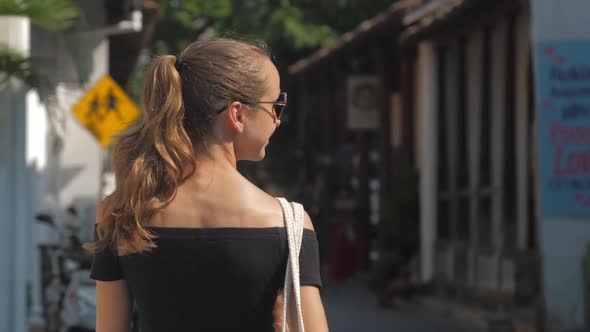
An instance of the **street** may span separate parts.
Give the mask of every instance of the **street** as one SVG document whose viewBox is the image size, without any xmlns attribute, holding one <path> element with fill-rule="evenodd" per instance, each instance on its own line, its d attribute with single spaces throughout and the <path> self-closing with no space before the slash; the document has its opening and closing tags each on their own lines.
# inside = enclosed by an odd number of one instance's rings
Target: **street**
<svg viewBox="0 0 590 332">
<path fill-rule="evenodd" d="M 330 331 L 335 332 L 453 332 L 474 332 L 462 323 L 427 312 L 422 312 L 416 307 L 412 305 L 395 306 L 387 309 L 378 307 L 374 297 L 367 289 L 363 278 L 356 278 L 341 282 L 331 282 L 322 289 L 322 295 L 329 324 Z"/>
</svg>

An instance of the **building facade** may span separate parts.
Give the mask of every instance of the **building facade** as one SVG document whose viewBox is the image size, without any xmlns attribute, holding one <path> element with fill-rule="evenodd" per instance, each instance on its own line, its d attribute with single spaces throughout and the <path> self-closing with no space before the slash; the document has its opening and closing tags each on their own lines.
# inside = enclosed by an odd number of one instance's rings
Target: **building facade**
<svg viewBox="0 0 590 332">
<path fill-rule="evenodd" d="M 359 58 L 372 59 L 372 72 L 379 76 L 385 93 L 379 129 L 375 133 L 379 146 L 382 187 L 382 212 L 393 202 L 386 195 L 387 191 L 405 190 L 403 186 L 407 168 L 418 174 L 419 210 L 414 221 L 419 226 L 416 277 L 423 282 L 435 284 L 439 298 L 455 303 L 472 303 L 493 313 L 504 312 L 514 326 L 535 329 L 545 315 L 539 223 L 538 171 L 531 35 L 531 15 L 528 1 L 433 0 L 398 2 L 404 8 L 398 21 L 391 16 L 381 19 L 389 20 L 390 25 L 361 24 L 358 29 L 344 36 L 336 48 L 326 48 L 292 66 L 292 72 L 298 75 L 318 63 L 356 63 Z M 342 77 L 355 73 L 349 67 L 336 67 Z M 342 120 L 326 115 L 325 121 L 334 126 Z M 336 98 L 328 92 L 320 93 L 325 99 Z M 382 241 L 392 241 L 381 234 Z M 315 75 L 324 70 L 316 68 Z M 388 221 L 382 216 L 380 224 Z"/>
<path fill-rule="evenodd" d="M 535 126 L 534 97 L 530 26 L 530 10 L 526 4 L 515 1 L 443 1 L 429 11 L 420 11 L 423 7 L 407 15 L 408 26 L 399 41 L 416 49 L 416 58 L 407 60 L 416 63 L 415 73 L 417 90 L 415 112 L 420 121 L 421 138 L 418 145 L 421 167 L 420 201 L 421 205 L 422 275 L 425 280 L 433 280 L 452 298 L 475 299 L 485 305 L 521 313 L 523 324 L 534 324 L 543 301 L 541 286 L 541 262 L 539 249 L 537 179 L 538 168 Z"/>
</svg>

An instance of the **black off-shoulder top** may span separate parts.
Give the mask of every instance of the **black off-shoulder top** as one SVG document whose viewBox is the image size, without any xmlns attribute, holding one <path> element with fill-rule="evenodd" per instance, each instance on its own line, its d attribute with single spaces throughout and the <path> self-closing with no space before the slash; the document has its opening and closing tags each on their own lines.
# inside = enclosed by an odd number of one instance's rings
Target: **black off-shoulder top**
<svg viewBox="0 0 590 332">
<path fill-rule="evenodd" d="M 285 227 L 259 228 L 175 228 L 149 227 L 150 231 L 157 236 L 156 240 L 157 248 L 149 252 L 118 256 L 115 250 L 107 249 L 94 254 L 91 275 L 93 279 L 103 281 L 125 280 L 137 307 L 141 332 L 222 331 L 238 331 L 273 332 L 273 318 L 272 313 L 277 293 L 283 286 L 288 254 L 286 231 Z M 313 230 L 304 229 L 300 258 L 300 273 L 301 285 L 321 287 L 317 236 Z"/>
</svg>

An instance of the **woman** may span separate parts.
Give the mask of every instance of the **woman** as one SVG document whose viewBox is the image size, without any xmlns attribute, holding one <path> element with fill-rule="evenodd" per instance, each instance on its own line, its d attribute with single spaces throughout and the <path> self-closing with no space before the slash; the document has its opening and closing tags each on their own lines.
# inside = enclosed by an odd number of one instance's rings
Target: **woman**
<svg viewBox="0 0 590 332">
<path fill-rule="evenodd" d="M 138 306 L 140 331 L 272 331 L 282 319 L 273 315 L 273 308 L 281 304 L 280 289 L 284 279 L 288 250 L 282 212 L 279 202 L 246 180 L 236 169 L 237 160 L 263 160 L 269 139 L 280 124 L 281 113 L 286 107 L 286 93 L 281 93 L 279 75 L 265 47 L 227 39 L 211 39 L 192 43 L 179 57 L 163 56 L 154 60 L 147 72 L 144 85 L 144 118 L 140 126 L 119 138 L 114 150 L 113 163 L 116 176 L 116 190 L 104 200 L 99 209 L 96 231 L 96 241 L 86 247 L 95 253 L 91 276 L 97 280 L 97 332 L 128 331 L 133 301 Z M 304 323 L 307 331 L 328 331 L 319 291 L 320 286 L 317 242 L 311 221 L 306 213 L 300 265 L 301 273 L 301 295 Z M 296 331 L 296 314 L 289 314 L 295 322 L 287 321 L 291 331 Z"/>
</svg>

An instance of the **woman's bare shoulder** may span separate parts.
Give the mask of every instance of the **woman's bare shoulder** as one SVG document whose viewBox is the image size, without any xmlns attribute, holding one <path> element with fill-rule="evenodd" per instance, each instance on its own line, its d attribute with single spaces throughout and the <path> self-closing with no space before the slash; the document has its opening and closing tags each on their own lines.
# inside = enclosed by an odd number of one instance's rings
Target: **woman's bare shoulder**
<svg viewBox="0 0 590 332">
<path fill-rule="evenodd" d="M 257 190 L 259 197 L 257 198 L 260 202 L 264 202 L 265 208 L 268 211 L 274 216 L 273 220 L 277 220 L 280 222 L 280 226 L 284 226 L 283 219 L 283 214 L 282 209 L 278 200 L 276 197 L 255 186 Z M 314 230 L 313 222 L 306 211 L 304 214 L 304 227 L 311 230 Z"/>
<path fill-rule="evenodd" d="M 272 227 L 279 227 L 283 226 L 282 211 L 280 204 L 276 198 L 261 188 L 249 182 L 250 184 L 246 193 L 247 208 L 251 210 L 256 215 L 260 216 L 263 219 L 259 221 L 265 223 Z"/>
</svg>

